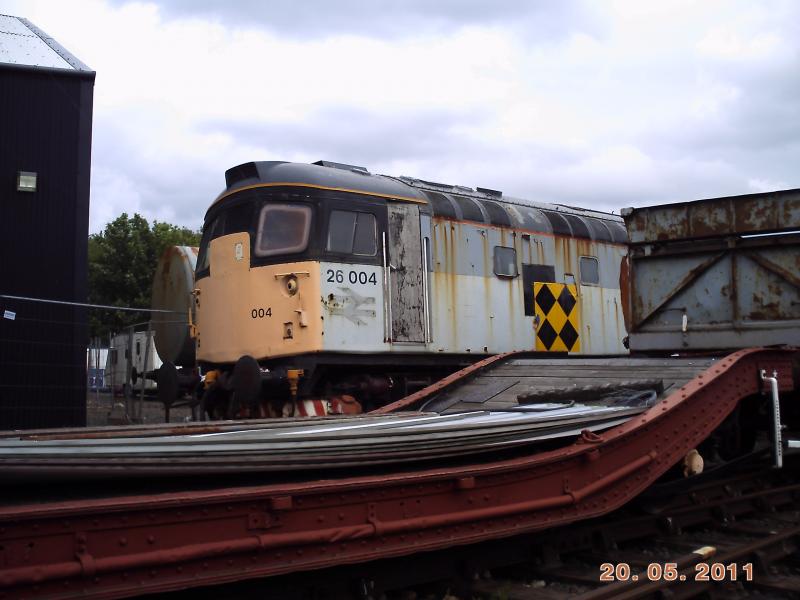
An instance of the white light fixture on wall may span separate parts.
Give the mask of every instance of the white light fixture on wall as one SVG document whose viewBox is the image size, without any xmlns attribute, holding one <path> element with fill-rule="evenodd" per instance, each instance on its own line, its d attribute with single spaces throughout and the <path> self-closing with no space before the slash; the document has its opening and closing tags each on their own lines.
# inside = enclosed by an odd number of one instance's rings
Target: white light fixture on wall
<svg viewBox="0 0 800 600">
<path fill-rule="evenodd" d="M 37 188 L 37 173 L 33 172 L 19 171 L 17 178 L 17 191 L 30 192 L 36 192 Z"/>
</svg>

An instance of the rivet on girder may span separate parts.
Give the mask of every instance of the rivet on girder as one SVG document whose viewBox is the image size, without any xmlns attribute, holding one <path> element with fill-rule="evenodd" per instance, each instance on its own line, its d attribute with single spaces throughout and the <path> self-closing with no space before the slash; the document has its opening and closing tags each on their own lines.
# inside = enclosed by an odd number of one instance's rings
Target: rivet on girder
<svg viewBox="0 0 800 600">
<path fill-rule="evenodd" d="M 266 513 L 249 513 L 248 516 L 248 529 L 252 530 L 255 529 L 266 529 L 272 526 L 272 519 L 270 515 Z"/>
<path fill-rule="evenodd" d="M 600 458 L 600 452 L 596 447 L 588 452 L 584 455 L 588 463 L 589 462 L 594 462 Z"/>
<path fill-rule="evenodd" d="M 475 478 L 471 476 L 467 477 L 461 477 L 456 480 L 456 488 L 460 490 L 475 489 Z"/>
<path fill-rule="evenodd" d="M 292 496 L 277 496 L 269 499 L 269 505 L 272 510 L 290 510 L 293 506 L 293 501 Z"/>
</svg>

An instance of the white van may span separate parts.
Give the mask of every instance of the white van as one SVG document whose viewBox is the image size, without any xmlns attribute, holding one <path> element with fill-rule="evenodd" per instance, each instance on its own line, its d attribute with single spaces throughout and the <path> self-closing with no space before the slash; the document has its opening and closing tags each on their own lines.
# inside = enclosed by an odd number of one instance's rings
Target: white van
<svg viewBox="0 0 800 600">
<path fill-rule="evenodd" d="M 141 390 L 144 381 L 145 392 L 155 393 L 157 387 L 155 381 L 142 378 L 140 374 L 158 369 L 162 362 L 155 349 L 153 332 L 138 331 L 131 333 L 126 332 L 116 335 L 112 339 L 106 362 L 105 377 L 105 384 L 113 387 L 113 392 L 127 394 Z M 131 372 L 136 374 L 135 381 L 131 382 L 129 378 Z"/>
</svg>

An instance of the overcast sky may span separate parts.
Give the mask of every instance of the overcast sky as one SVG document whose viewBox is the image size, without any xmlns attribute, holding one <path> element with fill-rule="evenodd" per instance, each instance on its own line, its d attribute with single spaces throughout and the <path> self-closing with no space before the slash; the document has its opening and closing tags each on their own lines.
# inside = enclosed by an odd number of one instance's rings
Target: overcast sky
<svg viewBox="0 0 800 600">
<path fill-rule="evenodd" d="M 90 229 L 94 232 L 123 211 L 198 228 L 208 205 L 223 187 L 225 169 L 249 160 L 336 161 L 366 166 L 369 171 L 500 190 L 517 197 L 616 211 L 622 207 L 800 187 L 800 1 L 656 1 L 366 0 L 264 0 L 127 2 L 122 0 L 0 1 L 0 12 L 28 18 L 97 72 L 95 85 Z"/>
</svg>

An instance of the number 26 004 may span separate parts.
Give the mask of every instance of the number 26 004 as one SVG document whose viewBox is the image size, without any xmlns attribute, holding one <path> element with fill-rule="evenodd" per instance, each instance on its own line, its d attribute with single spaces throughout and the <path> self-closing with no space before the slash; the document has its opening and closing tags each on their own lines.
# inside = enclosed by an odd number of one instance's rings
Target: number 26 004
<svg viewBox="0 0 800 600">
<path fill-rule="evenodd" d="M 376 273 L 369 273 L 362 271 L 351 270 L 347 271 L 341 270 L 327 269 L 326 274 L 326 281 L 333 283 L 343 283 L 347 282 L 351 284 L 365 284 L 369 283 L 375 285 L 377 284 L 377 277 Z"/>
</svg>

